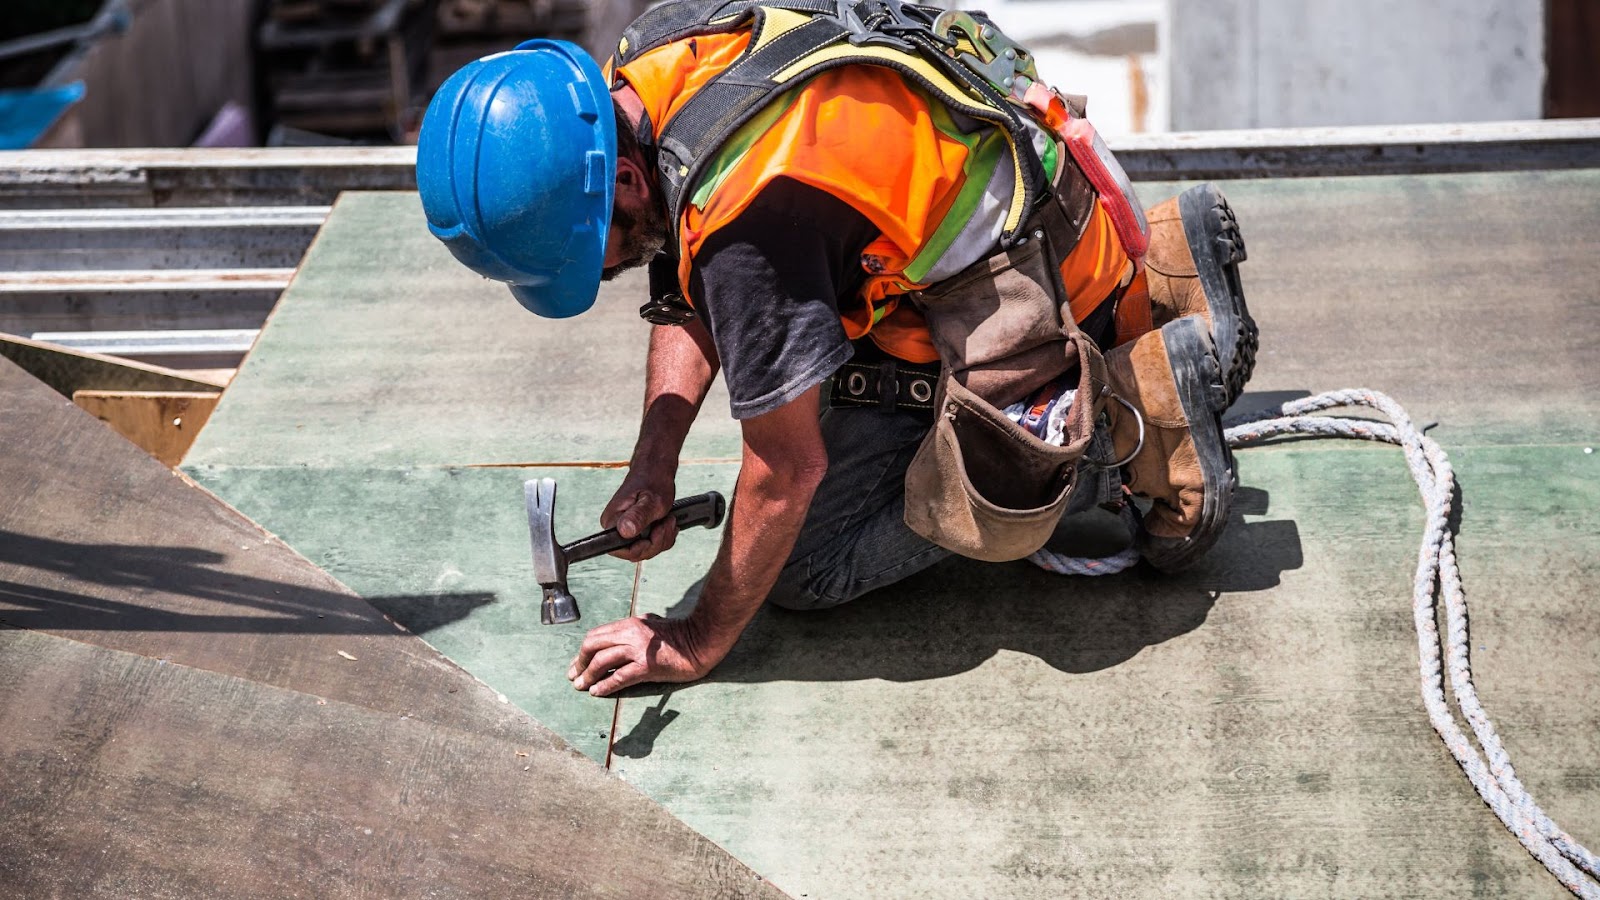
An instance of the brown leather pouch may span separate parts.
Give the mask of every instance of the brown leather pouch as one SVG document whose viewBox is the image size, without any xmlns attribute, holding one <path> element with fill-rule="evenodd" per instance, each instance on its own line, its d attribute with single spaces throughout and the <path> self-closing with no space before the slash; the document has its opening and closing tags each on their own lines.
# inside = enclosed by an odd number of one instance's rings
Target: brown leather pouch
<svg viewBox="0 0 1600 900">
<path fill-rule="evenodd" d="M 923 292 L 918 298 L 943 365 L 935 403 L 936 421 L 907 470 L 905 521 L 914 532 L 962 556 L 991 561 L 1018 559 L 1040 549 L 1049 538 L 1079 483 L 1078 470 L 1104 402 L 1105 366 L 1097 347 L 1073 323 L 1057 268 L 1062 257 L 1054 248 L 1073 245 L 1077 232 L 1058 203 L 1047 203 L 1035 217 L 1029 242 L 1004 251 Z M 1068 415 L 1065 447 L 1045 443 L 1006 417 L 1002 409 L 1070 372 L 1079 389 Z"/>
</svg>

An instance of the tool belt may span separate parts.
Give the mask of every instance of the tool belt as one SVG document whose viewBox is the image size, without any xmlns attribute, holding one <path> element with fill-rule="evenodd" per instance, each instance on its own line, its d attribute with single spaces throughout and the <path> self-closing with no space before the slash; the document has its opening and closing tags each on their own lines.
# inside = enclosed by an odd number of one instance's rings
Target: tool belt
<svg viewBox="0 0 1600 900">
<path fill-rule="evenodd" d="M 934 401 L 936 419 L 905 474 L 905 522 L 914 532 L 955 553 L 980 560 L 1001 561 L 1023 558 L 1045 545 L 1065 511 L 1086 506 L 1084 494 L 1102 494 L 1111 473 L 1086 461 L 1106 399 L 1106 365 L 1096 344 L 1075 325 L 1059 271 L 1060 262 L 1075 244 L 1081 230 L 1070 192 L 1057 191 L 1029 218 L 1026 243 L 1009 247 L 949 279 L 910 296 L 924 314 L 942 365 Z M 1076 393 L 1066 419 L 1063 446 L 1046 443 L 1004 415 L 1004 408 L 1063 376 L 1076 385 Z"/>
<path fill-rule="evenodd" d="M 832 376 L 828 401 L 830 406 L 878 406 L 889 409 L 933 410 L 939 372 L 938 364 L 915 364 L 890 358 L 877 361 L 852 361 L 846 363 Z"/>
</svg>

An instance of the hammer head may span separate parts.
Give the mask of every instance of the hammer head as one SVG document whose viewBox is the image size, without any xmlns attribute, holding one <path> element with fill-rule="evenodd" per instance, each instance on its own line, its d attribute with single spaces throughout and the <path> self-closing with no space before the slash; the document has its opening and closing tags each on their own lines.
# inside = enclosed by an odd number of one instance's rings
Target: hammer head
<svg viewBox="0 0 1600 900">
<path fill-rule="evenodd" d="M 544 594 L 540 617 L 544 624 L 562 624 L 579 620 L 578 608 L 566 585 L 567 565 L 566 556 L 554 533 L 554 511 L 556 495 L 556 483 L 552 478 L 526 481 L 524 487 L 529 523 L 534 571 Z"/>
</svg>

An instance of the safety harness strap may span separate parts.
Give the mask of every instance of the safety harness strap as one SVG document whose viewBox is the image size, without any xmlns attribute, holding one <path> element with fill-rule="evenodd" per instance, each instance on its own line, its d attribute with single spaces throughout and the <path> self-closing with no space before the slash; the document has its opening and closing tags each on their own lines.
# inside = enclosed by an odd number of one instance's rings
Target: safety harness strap
<svg viewBox="0 0 1600 900">
<path fill-rule="evenodd" d="M 1004 128 L 1010 142 L 1018 186 L 1001 240 L 1007 246 L 1020 239 L 1024 221 L 1046 191 L 1044 170 L 1022 114 L 979 74 L 942 52 L 948 42 L 931 31 L 934 11 L 893 0 L 733 0 L 674 0 L 651 9 L 626 31 L 617 55 L 622 65 L 661 45 L 695 35 L 727 32 L 752 24 L 750 48 L 743 57 L 702 88 L 664 126 L 658 139 L 660 180 L 670 221 L 679 222 L 685 197 L 717 150 L 732 134 L 791 87 L 826 70 L 845 65 L 868 64 L 889 67 L 957 109 Z"/>
</svg>

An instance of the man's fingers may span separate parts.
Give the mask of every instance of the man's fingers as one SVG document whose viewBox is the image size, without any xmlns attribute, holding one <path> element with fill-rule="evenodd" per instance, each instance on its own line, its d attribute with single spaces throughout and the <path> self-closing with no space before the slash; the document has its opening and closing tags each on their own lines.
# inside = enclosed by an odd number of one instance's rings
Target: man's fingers
<svg viewBox="0 0 1600 900">
<path fill-rule="evenodd" d="M 579 658 L 585 661 L 599 651 L 610 646 L 626 643 L 625 635 L 622 631 L 629 626 L 629 619 L 622 619 L 595 628 L 589 631 L 580 645 Z"/>
<path fill-rule="evenodd" d="M 577 678 L 579 674 L 586 670 L 595 654 L 607 648 L 624 643 L 619 637 L 620 627 L 625 625 L 628 620 L 619 620 L 595 628 L 586 633 L 577 654 L 569 666 L 566 676 L 569 681 Z"/>
<path fill-rule="evenodd" d="M 678 526 L 674 519 L 667 517 L 658 522 L 647 535 L 620 549 L 612 552 L 611 556 L 630 562 L 641 562 L 656 556 L 673 546 L 678 534 Z"/>
<path fill-rule="evenodd" d="M 567 676 L 570 681 L 575 678 L 588 667 L 594 655 L 608 647 L 625 643 L 625 637 L 620 631 L 629 621 L 625 619 L 597 627 L 588 632 L 581 644 L 577 655 L 569 666 Z"/>
<path fill-rule="evenodd" d="M 651 530 L 648 543 L 648 558 L 660 554 L 674 545 L 678 532 L 677 520 L 667 516 Z"/>
<path fill-rule="evenodd" d="M 629 686 L 643 681 L 648 673 L 648 668 L 645 664 L 638 662 L 632 662 L 616 670 L 612 675 L 588 688 L 589 694 L 596 697 L 604 697 Z"/>
<path fill-rule="evenodd" d="M 636 494 L 634 501 L 619 517 L 616 528 L 623 537 L 632 538 L 643 536 L 652 524 L 665 516 L 669 510 L 669 503 L 661 496 L 653 491 L 645 490 Z"/>
<path fill-rule="evenodd" d="M 577 690 L 584 690 L 605 678 L 608 671 L 622 668 L 631 660 L 632 648 L 624 645 L 617 645 L 601 650 L 594 654 L 585 668 L 572 683 Z"/>
<path fill-rule="evenodd" d="M 639 497 L 642 492 L 635 491 L 628 493 L 620 493 L 613 497 L 602 511 L 599 522 L 602 528 L 610 528 L 616 526 L 620 517 L 629 509 L 637 503 Z"/>
</svg>

